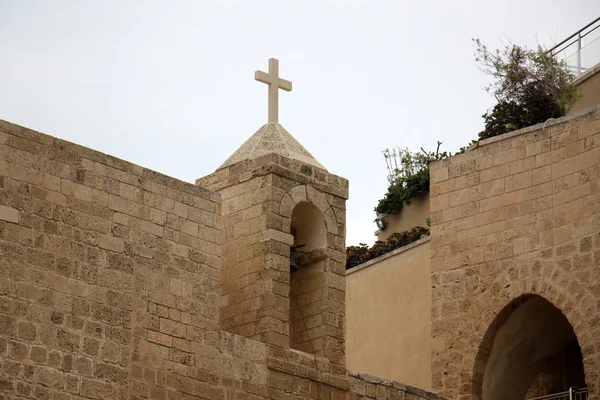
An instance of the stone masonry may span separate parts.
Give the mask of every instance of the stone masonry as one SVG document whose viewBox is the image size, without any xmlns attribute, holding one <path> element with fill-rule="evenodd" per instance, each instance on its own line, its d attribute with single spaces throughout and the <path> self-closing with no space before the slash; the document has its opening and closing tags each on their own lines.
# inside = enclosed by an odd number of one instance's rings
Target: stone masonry
<svg viewBox="0 0 600 400">
<path fill-rule="evenodd" d="M 290 246 L 295 242 L 290 230 L 292 214 L 298 203 L 310 203 L 318 209 L 321 221 L 310 221 L 315 225 L 324 220 L 323 248 L 314 250 L 323 254 L 320 273 L 314 283 L 319 288 L 310 294 L 319 298 L 319 308 L 309 315 L 307 307 L 303 316 L 309 323 L 316 321 L 318 326 L 312 326 L 311 337 L 314 346 L 302 349 L 324 356 L 344 367 L 345 259 L 345 201 L 348 197 L 348 181 L 329 173 L 315 161 L 311 163 L 285 158 L 271 149 L 272 143 L 282 143 L 294 148 L 296 154 L 301 154 L 303 160 L 308 161 L 313 157 L 278 124 L 269 123 L 256 132 L 231 158 L 242 160 L 230 166 L 228 162 L 212 175 L 197 180 L 197 184 L 214 190 L 222 196 L 223 248 L 223 263 L 221 279 L 221 329 L 270 344 L 290 347 Z M 256 151 L 256 146 L 265 143 L 266 150 Z M 250 143 L 254 151 L 246 149 Z M 313 270 L 317 268 L 304 268 L 304 271 Z M 307 299 L 305 303 L 314 303 Z M 315 315 L 321 315 L 318 321 Z"/>
<path fill-rule="evenodd" d="M 590 399 L 599 399 L 600 326 L 600 170 L 600 106 L 583 113 L 482 141 L 474 150 L 431 165 L 432 333 L 433 337 L 432 362 L 433 386 L 440 394 L 460 399 L 481 399 L 483 374 L 497 324 L 494 322 L 508 304 L 524 295 L 538 295 L 548 300 L 564 314 L 572 326 L 582 351 L 586 382 L 590 390 Z"/>
<path fill-rule="evenodd" d="M 317 165 L 293 159 L 274 149 L 258 157 L 242 159 L 197 182 L 205 188 L 188 184 L 101 153 L 0 120 L 0 399 L 70 400 L 83 399 L 152 399 L 156 400 L 223 399 L 255 400 L 262 399 L 440 399 L 436 395 L 373 377 L 347 372 L 344 359 L 344 251 L 346 180 L 332 175 Z M 307 255 L 306 265 L 321 263 L 320 283 L 305 293 L 319 292 L 311 339 L 323 345 L 311 353 L 290 349 L 290 286 L 289 253 L 293 238 L 290 234 L 290 219 L 296 205 L 307 202 L 321 213 L 327 233 L 324 247 Z"/>
</svg>

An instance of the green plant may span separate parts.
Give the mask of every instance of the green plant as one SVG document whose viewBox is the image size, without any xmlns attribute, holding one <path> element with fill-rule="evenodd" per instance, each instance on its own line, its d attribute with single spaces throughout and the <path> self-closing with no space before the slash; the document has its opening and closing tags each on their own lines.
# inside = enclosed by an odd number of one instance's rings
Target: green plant
<svg viewBox="0 0 600 400">
<path fill-rule="evenodd" d="M 476 59 L 482 72 L 491 76 L 494 80 L 485 90 L 492 93 L 498 102 L 493 108 L 491 112 L 482 116 L 485 122 L 485 129 L 479 133 L 479 138 L 484 139 L 543 122 L 551 118 L 558 118 L 564 116 L 571 108 L 579 96 L 578 88 L 572 83 L 573 75 L 564 61 L 558 59 L 541 46 L 533 50 L 510 43 L 492 53 L 479 39 L 473 39 L 476 46 Z"/>
<path fill-rule="evenodd" d="M 439 149 L 442 143 L 438 141 L 438 145 L 435 152 L 428 152 L 422 149 L 420 153 L 412 153 L 408 149 L 390 152 L 388 148 L 383 152 L 388 170 L 388 180 L 390 183 L 387 192 L 383 198 L 379 200 L 378 204 L 375 208 L 376 213 L 381 214 L 391 214 L 398 211 L 406 204 L 416 197 L 429 191 L 429 165 L 431 162 L 445 158 L 450 155 L 446 152 L 440 153 Z"/>
<path fill-rule="evenodd" d="M 346 269 L 354 267 L 375 258 L 401 247 L 405 246 L 418 240 L 425 236 L 429 236 L 429 229 L 417 226 L 409 230 L 398 233 L 394 233 L 385 241 L 377 241 L 373 246 L 369 247 L 366 243 L 361 243 L 357 246 L 348 246 L 346 250 Z"/>
<path fill-rule="evenodd" d="M 346 249 L 346 269 L 348 269 L 361 264 L 367 261 L 367 254 L 370 248 L 366 243 L 359 243 L 359 246 L 348 246 Z"/>
<path fill-rule="evenodd" d="M 408 148 L 404 149 L 399 148 L 397 150 L 393 149 L 390 153 L 390 149 L 386 149 L 382 152 L 386 162 L 386 166 L 388 170 L 388 181 L 391 184 L 403 178 L 407 178 L 428 166 L 428 161 L 427 163 L 428 153 L 424 152 L 418 152 L 414 153 L 409 151 Z"/>
<path fill-rule="evenodd" d="M 474 139 L 473 139 L 466 145 L 459 148 L 459 149 L 454 155 L 462 154 L 466 152 L 470 147 L 478 143 L 478 141 Z"/>
</svg>

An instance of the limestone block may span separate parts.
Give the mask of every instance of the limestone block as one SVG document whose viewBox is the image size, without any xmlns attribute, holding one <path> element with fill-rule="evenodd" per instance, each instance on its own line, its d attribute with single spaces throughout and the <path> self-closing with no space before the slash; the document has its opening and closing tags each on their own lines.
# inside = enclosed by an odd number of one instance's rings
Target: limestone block
<svg viewBox="0 0 600 400">
<path fill-rule="evenodd" d="M 459 177 L 462 173 L 462 168 L 461 164 L 453 164 L 448 167 L 448 177 L 450 178 L 454 178 Z"/>
<path fill-rule="evenodd" d="M 575 171 L 575 157 L 571 157 L 555 163 L 551 164 L 551 175 L 552 179 L 557 179 L 564 176 L 571 174 Z M 578 159 L 581 157 L 577 157 Z M 581 164 L 584 165 L 586 164 Z"/>
<path fill-rule="evenodd" d="M 431 183 L 434 184 L 447 180 L 449 177 L 449 172 L 447 167 L 441 167 L 439 168 L 430 172 L 431 179 Z"/>
<path fill-rule="evenodd" d="M 441 220 L 446 221 L 450 221 L 458 218 L 462 218 L 463 216 L 463 208 L 462 206 L 459 206 L 447 209 L 446 209 L 442 211 L 442 215 Z M 436 223 L 438 223 L 440 218 L 436 218 Z"/>
<path fill-rule="evenodd" d="M 492 167 L 493 165 L 493 155 L 487 155 L 482 157 L 475 160 L 476 164 L 476 170 L 479 171 L 485 170 Z"/>
<path fill-rule="evenodd" d="M 93 194 L 93 189 L 87 186 L 81 185 L 82 184 L 73 183 L 73 194 L 75 198 L 85 201 L 90 202 L 92 202 Z"/>
<path fill-rule="evenodd" d="M 469 202 L 469 190 L 470 189 L 466 188 L 465 189 L 457 190 L 453 192 L 450 193 L 450 207 L 454 207 L 459 206 L 465 204 Z"/>
<path fill-rule="evenodd" d="M 271 240 L 275 240 L 290 246 L 294 244 L 294 239 L 291 234 L 282 232 L 278 230 L 272 229 L 267 229 L 259 233 L 259 241 L 263 242 Z"/>
<path fill-rule="evenodd" d="M 307 200 L 316 206 L 321 212 L 321 213 L 325 213 L 329 208 L 329 204 L 325 196 L 317 190 L 311 186 L 306 186 Z"/>
<path fill-rule="evenodd" d="M 58 389 L 64 387 L 64 378 L 62 372 L 56 369 L 42 366 L 37 366 L 35 373 L 36 378 L 36 382 L 42 385 Z"/>
<path fill-rule="evenodd" d="M 496 166 L 498 165 L 510 163 L 516 160 L 518 156 L 518 151 L 516 148 L 512 148 L 504 151 L 499 152 L 493 155 L 493 165 Z"/>
<path fill-rule="evenodd" d="M 19 211 L 16 209 L 2 205 L 0 205 L 0 219 L 8 222 L 15 223 L 19 223 Z"/>
<path fill-rule="evenodd" d="M 306 185 L 299 185 L 289 190 L 288 195 L 293 199 L 295 205 L 301 202 L 307 201 Z"/>
<path fill-rule="evenodd" d="M 296 204 L 294 200 L 289 194 L 286 194 L 283 198 L 281 202 L 280 208 L 279 212 L 281 216 L 290 217 Z"/>
<path fill-rule="evenodd" d="M 451 192 L 455 190 L 456 186 L 455 179 L 449 179 L 439 183 L 440 191 L 441 194 L 446 194 Z"/>
<path fill-rule="evenodd" d="M 104 249 L 109 250 L 120 253 L 123 252 L 124 247 L 124 243 L 123 239 L 103 235 L 98 238 L 98 246 Z"/>
<path fill-rule="evenodd" d="M 327 228 L 328 232 L 336 235 L 340 232 L 338 232 L 338 228 L 336 216 L 332 209 L 328 208 L 324 215 Z"/>
</svg>

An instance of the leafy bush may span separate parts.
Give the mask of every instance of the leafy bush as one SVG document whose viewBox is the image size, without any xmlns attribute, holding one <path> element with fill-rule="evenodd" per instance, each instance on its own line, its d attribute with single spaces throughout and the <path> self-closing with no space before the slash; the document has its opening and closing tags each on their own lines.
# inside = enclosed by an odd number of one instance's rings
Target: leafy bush
<svg viewBox="0 0 600 400">
<path fill-rule="evenodd" d="M 485 122 L 485 129 L 479 133 L 479 138 L 484 139 L 543 122 L 551 118 L 558 118 L 564 116 L 571 108 L 579 96 L 578 88 L 572 83 L 574 77 L 564 61 L 558 59 L 541 46 L 536 49 L 532 50 L 509 43 L 502 49 L 491 52 L 478 39 L 474 39 L 476 46 L 476 60 L 479 64 L 481 71 L 493 77 L 495 81 L 484 89 L 489 92 L 493 93 L 498 102 L 490 113 L 483 115 Z"/>
<path fill-rule="evenodd" d="M 385 241 L 377 241 L 370 249 L 367 244 L 361 243 L 357 246 L 348 246 L 346 250 L 346 269 L 351 268 L 401 247 L 405 246 L 416 241 L 425 236 L 429 236 L 429 229 L 417 226 L 410 230 L 398 233 L 394 233 Z"/>
<path fill-rule="evenodd" d="M 551 118 L 558 118 L 565 115 L 579 97 L 579 90 L 572 82 L 574 77 L 564 61 L 559 60 L 540 45 L 533 51 L 510 43 L 502 49 L 491 52 L 478 39 L 474 39 L 476 46 L 476 60 L 483 72 L 494 77 L 494 82 L 484 89 L 493 94 L 498 102 L 490 113 L 484 115 L 485 129 L 479 133 L 479 138 L 484 139 L 543 122 Z M 407 149 L 390 152 L 389 148 L 383 152 L 388 170 L 389 187 L 384 197 L 380 200 L 375 208 L 376 214 L 392 214 L 399 211 L 414 198 L 429 191 L 429 163 L 452 155 L 445 152 L 439 153 L 440 141 L 438 147 L 435 153 L 431 152 L 412 153 Z M 356 265 L 362 262 L 377 250 L 361 244 L 349 247 L 348 265 Z M 457 154 L 465 152 L 469 145 L 461 148 Z M 373 246 L 386 246 L 386 243 Z"/>
<path fill-rule="evenodd" d="M 421 170 L 427 167 L 430 155 L 426 152 L 409 152 L 408 148 L 404 149 L 398 148 L 396 152 L 394 148 L 390 153 L 390 149 L 386 149 L 382 152 L 386 162 L 386 166 L 388 170 L 388 180 L 390 184 L 392 184 L 402 178 L 407 178 Z M 440 144 L 438 142 L 438 150 Z"/>
<path fill-rule="evenodd" d="M 381 214 L 391 214 L 398 211 L 406 204 L 416 197 L 429 191 L 429 164 L 434 161 L 450 156 L 445 152 L 440 153 L 439 148 L 442 143 L 438 141 L 438 146 L 435 152 L 427 152 L 421 149 L 421 153 L 411 153 L 408 149 L 390 153 L 389 149 L 383 152 L 388 170 L 388 180 L 390 184 L 387 192 L 383 198 L 379 200 L 378 204 L 375 208 L 376 213 Z"/>
<path fill-rule="evenodd" d="M 416 197 L 429 191 L 429 185 L 430 181 L 429 176 L 429 166 L 406 178 L 402 178 L 390 185 L 386 194 L 379 202 L 375 210 L 378 214 L 391 214 L 398 211 L 406 204 Z"/>
</svg>

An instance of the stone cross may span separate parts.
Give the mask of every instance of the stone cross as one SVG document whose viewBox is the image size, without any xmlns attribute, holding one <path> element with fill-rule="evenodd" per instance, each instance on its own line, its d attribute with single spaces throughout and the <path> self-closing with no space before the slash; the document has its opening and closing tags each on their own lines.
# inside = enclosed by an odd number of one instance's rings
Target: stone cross
<svg viewBox="0 0 600 400">
<path fill-rule="evenodd" d="M 278 122 L 278 89 L 282 89 L 288 91 L 292 91 L 292 82 L 279 78 L 279 63 L 277 59 L 271 58 L 269 61 L 269 72 L 267 73 L 260 71 L 255 71 L 255 80 L 269 85 L 268 106 L 268 122 Z"/>
</svg>

